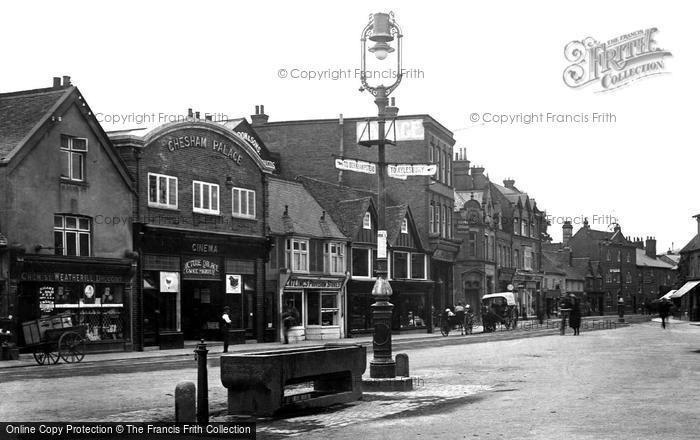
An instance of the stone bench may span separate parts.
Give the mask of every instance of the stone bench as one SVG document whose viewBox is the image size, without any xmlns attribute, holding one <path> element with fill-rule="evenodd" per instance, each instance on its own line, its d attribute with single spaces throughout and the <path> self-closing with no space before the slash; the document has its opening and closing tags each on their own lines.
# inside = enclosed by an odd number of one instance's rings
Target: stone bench
<svg viewBox="0 0 700 440">
<path fill-rule="evenodd" d="M 270 416 L 282 409 L 321 407 L 358 400 L 362 398 L 362 376 L 366 368 L 366 348 L 358 345 L 325 344 L 327 345 L 244 354 L 221 355 L 221 382 L 228 391 L 228 414 L 250 414 L 264 416 Z M 285 395 L 285 386 L 300 384 L 313 382 L 313 390 L 301 388 L 296 394 Z"/>
</svg>

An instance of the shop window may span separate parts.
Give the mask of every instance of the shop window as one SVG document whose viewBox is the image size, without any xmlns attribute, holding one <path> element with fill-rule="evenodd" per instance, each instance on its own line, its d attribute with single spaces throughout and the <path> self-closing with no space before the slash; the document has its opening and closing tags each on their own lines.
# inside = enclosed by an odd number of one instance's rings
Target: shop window
<svg viewBox="0 0 700 440">
<path fill-rule="evenodd" d="M 345 274 L 345 262 L 344 255 L 345 245 L 342 243 L 332 242 L 325 244 L 325 250 L 327 266 L 330 273 L 335 274 Z"/>
<path fill-rule="evenodd" d="M 408 252 L 393 251 L 393 279 L 404 279 L 408 278 Z"/>
<path fill-rule="evenodd" d="M 88 143 L 87 139 L 61 135 L 61 178 L 73 181 L 85 181 L 85 170 L 86 156 L 88 149 Z"/>
<path fill-rule="evenodd" d="M 394 313 L 399 314 L 399 320 L 401 328 L 410 327 L 425 327 L 427 324 L 427 319 L 425 303 L 425 294 L 421 293 L 405 292 L 407 293 L 402 293 L 398 299 L 398 311 Z"/>
<path fill-rule="evenodd" d="M 148 205 L 151 207 L 171 209 L 178 209 L 178 180 L 176 177 L 152 173 L 148 173 Z"/>
<path fill-rule="evenodd" d="M 324 326 L 334 326 L 339 325 L 339 318 L 338 320 L 339 310 L 337 296 L 337 294 L 333 292 L 321 292 L 321 324 Z"/>
<path fill-rule="evenodd" d="M 420 253 L 411 253 L 411 279 L 425 279 L 425 255 Z"/>
<path fill-rule="evenodd" d="M 372 261 L 373 253 L 371 249 L 365 248 L 352 248 L 352 275 L 356 277 L 372 277 Z"/>
<path fill-rule="evenodd" d="M 308 240 L 290 239 L 286 239 L 287 263 L 287 267 L 297 272 L 309 272 L 309 255 L 308 248 L 309 244 Z"/>
<path fill-rule="evenodd" d="M 75 256 L 90 256 L 91 252 L 91 222 L 90 218 L 84 217 L 60 215 L 54 215 L 54 252 L 56 255 Z"/>
<path fill-rule="evenodd" d="M 256 218 L 256 213 L 255 209 L 256 201 L 255 191 L 242 188 L 232 188 L 232 214 L 234 217 L 251 218 Z"/>
<path fill-rule="evenodd" d="M 371 230 L 372 229 L 372 225 L 371 216 L 370 212 L 366 212 L 363 218 L 363 229 Z"/>
<path fill-rule="evenodd" d="M 408 233 L 408 222 L 407 218 L 403 218 L 401 224 L 401 230 L 400 228 L 401 233 L 406 234 Z"/>
<path fill-rule="evenodd" d="M 219 215 L 219 186 L 220 185 L 197 181 L 193 181 L 193 211 L 195 212 L 207 214 L 212 214 Z"/>
</svg>

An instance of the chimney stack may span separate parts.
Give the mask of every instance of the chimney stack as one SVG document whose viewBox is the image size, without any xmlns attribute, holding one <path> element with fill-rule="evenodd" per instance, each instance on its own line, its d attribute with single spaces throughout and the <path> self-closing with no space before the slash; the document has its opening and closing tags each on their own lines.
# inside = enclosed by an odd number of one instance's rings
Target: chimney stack
<svg viewBox="0 0 700 440">
<path fill-rule="evenodd" d="M 508 179 L 504 179 L 504 181 L 503 182 L 505 187 L 510 189 L 514 189 L 514 185 L 515 181 L 513 179 L 509 178 Z"/>
<path fill-rule="evenodd" d="M 66 75 L 64 75 L 63 78 L 63 86 L 66 87 L 71 86 L 71 77 Z"/>
<path fill-rule="evenodd" d="M 190 118 L 190 119 L 194 117 L 193 111 L 192 108 L 188 108 L 188 118 Z"/>
<path fill-rule="evenodd" d="M 251 116 L 252 125 L 255 126 L 263 125 L 268 122 L 269 116 L 265 114 L 264 105 L 255 105 L 255 114 Z"/>
<path fill-rule="evenodd" d="M 54 88 L 58 88 L 61 87 L 61 78 L 59 77 L 53 77 L 53 86 Z"/>
<path fill-rule="evenodd" d="M 656 258 L 656 239 L 653 237 L 647 237 L 645 247 L 645 251 L 647 256 L 651 258 Z"/>
<path fill-rule="evenodd" d="M 700 235 L 700 214 L 698 214 L 693 217 L 696 218 L 698 225 L 698 235 Z"/>
<path fill-rule="evenodd" d="M 480 166 L 472 166 L 471 169 L 471 175 L 474 176 L 479 176 L 484 174 L 485 168 Z"/>
<path fill-rule="evenodd" d="M 465 147 L 459 147 L 455 155 L 455 160 L 453 163 L 453 185 L 455 190 L 459 191 L 463 191 L 471 188 L 469 176 L 470 165 L 470 161 L 467 159 Z"/>
<path fill-rule="evenodd" d="M 572 236 L 572 233 L 573 229 L 571 221 L 567 220 L 563 223 L 562 230 L 563 236 L 562 241 L 563 246 L 568 246 L 568 243 Z"/>
<path fill-rule="evenodd" d="M 199 111 L 195 111 L 195 119 L 199 120 L 200 118 L 200 113 Z"/>
</svg>

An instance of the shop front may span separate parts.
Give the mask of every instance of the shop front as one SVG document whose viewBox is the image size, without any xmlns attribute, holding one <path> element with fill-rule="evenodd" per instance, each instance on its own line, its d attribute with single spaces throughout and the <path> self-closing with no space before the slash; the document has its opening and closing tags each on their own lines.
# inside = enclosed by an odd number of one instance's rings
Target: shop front
<svg viewBox="0 0 700 440">
<path fill-rule="evenodd" d="M 229 306 L 231 323 L 229 337 L 230 343 L 244 343 L 248 339 L 257 339 L 257 320 L 264 320 L 266 328 L 272 329 L 273 323 L 271 309 L 272 298 L 267 298 L 267 308 L 261 288 L 264 256 L 268 250 L 266 239 L 246 238 L 221 234 L 179 230 L 145 225 L 140 225 L 141 230 L 146 231 L 139 246 L 143 253 L 143 259 L 141 275 L 143 288 L 143 341 L 145 346 L 156 345 L 162 348 L 181 348 L 186 340 L 220 340 L 222 336 L 221 319 L 223 308 Z M 268 310 L 267 315 L 257 308 L 260 301 L 261 309 Z"/>
<path fill-rule="evenodd" d="M 432 302 L 434 286 L 434 282 L 427 280 L 404 281 L 400 280 L 390 281 L 393 293 L 389 300 L 394 306 L 392 317 L 392 331 L 396 333 L 409 333 L 413 331 L 426 332 L 430 329 L 434 307 Z M 371 305 L 377 301 L 370 295 L 375 281 L 366 281 L 350 280 L 348 284 L 348 310 L 349 318 L 348 322 L 350 334 L 364 334 L 373 332 L 372 313 Z"/>
<path fill-rule="evenodd" d="M 342 324 L 344 312 L 343 306 L 344 302 L 346 281 L 346 277 L 328 277 L 302 276 L 281 274 L 279 284 L 283 286 L 280 293 L 281 302 L 279 306 L 280 310 L 285 310 L 289 307 L 295 309 L 298 318 L 294 326 L 290 328 L 288 336 L 290 341 L 339 339 L 345 337 L 345 331 Z M 284 332 L 284 327 L 280 321 L 279 327 Z M 280 334 L 280 340 L 284 340 L 284 335 Z"/>
<path fill-rule="evenodd" d="M 71 325 L 85 325 L 88 351 L 119 351 L 130 350 L 133 339 L 130 319 L 132 307 L 132 280 L 136 270 L 136 261 L 129 259 L 122 259 L 66 257 L 35 255 L 19 257 L 14 269 L 11 284 L 16 290 L 18 323 L 59 315 L 70 317 Z M 26 345 L 25 337 L 20 330 L 18 335 L 20 347 Z"/>
</svg>

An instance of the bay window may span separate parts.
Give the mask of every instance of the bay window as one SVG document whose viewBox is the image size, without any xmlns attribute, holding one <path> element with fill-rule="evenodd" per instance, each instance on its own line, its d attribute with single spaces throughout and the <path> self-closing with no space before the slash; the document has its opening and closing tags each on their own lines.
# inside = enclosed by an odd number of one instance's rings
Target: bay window
<svg viewBox="0 0 700 440">
<path fill-rule="evenodd" d="M 287 267 L 296 272 L 308 272 L 309 268 L 309 263 L 308 240 L 290 239 L 286 239 L 286 262 Z"/>
<path fill-rule="evenodd" d="M 326 257 L 327 271 L 333 274 L 345 274 L 345 264 L 344 255 L 345 245 L 342 243 L 332 242 L 325 244 L 325 251 Z"/>
</svg>

